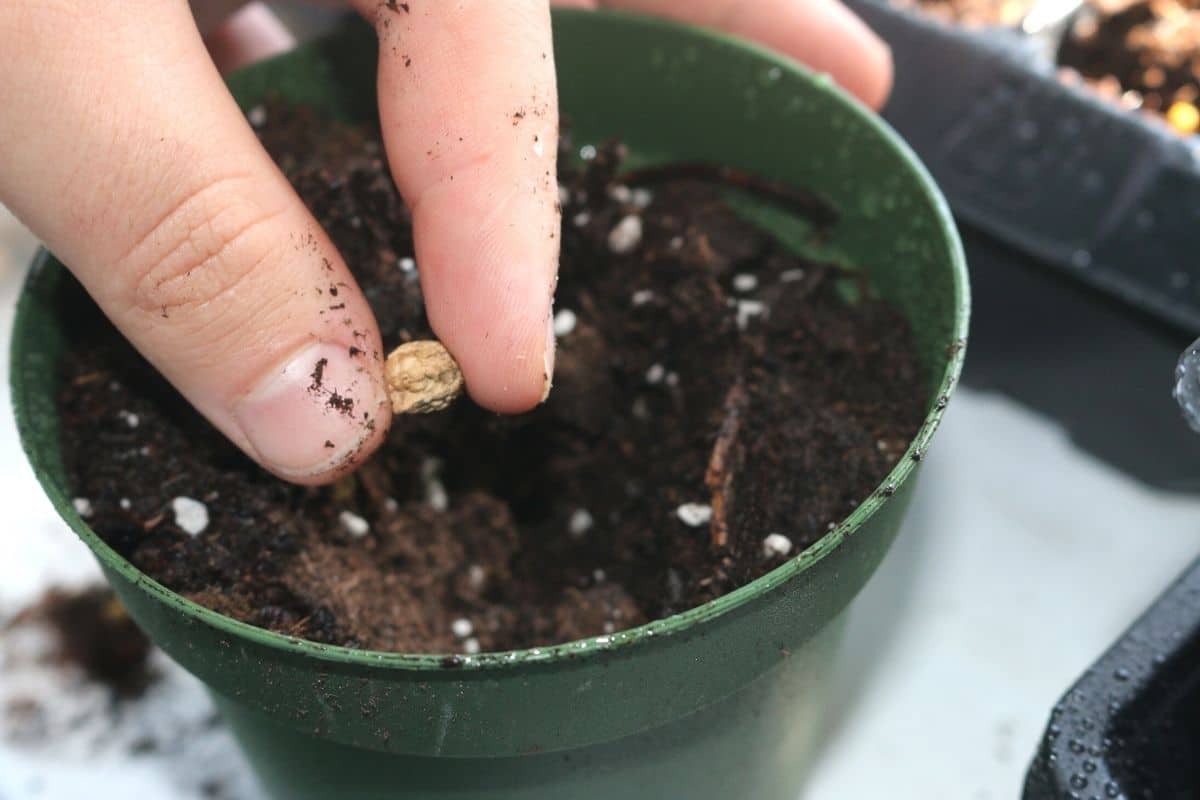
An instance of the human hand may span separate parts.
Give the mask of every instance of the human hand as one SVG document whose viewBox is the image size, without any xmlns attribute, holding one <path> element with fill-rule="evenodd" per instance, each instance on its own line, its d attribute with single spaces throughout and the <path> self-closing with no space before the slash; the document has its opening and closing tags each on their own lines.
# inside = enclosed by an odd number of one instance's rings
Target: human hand
<svg viewBox="0 0 1200 800">
<path fill-rule="evenodd" d="M 0 50 L 8 57 L 0 78 L 0 199 L 59 255 L 123 333 L 215 426 L 264 467 L 287 480 L 317 484 L 334 479 L 379 446 L 390 420 L 379 332 L 365 300 L 331 242 L 270 160 L 225 88 L 218 71 L 286 47 L 289 39 L 261 6 L 242 9 L 236 0 L 196 3 L 196 18 L 183 0 L 4 0 L 0 7 Z M 553 368 L 552 296 L 558 257 L 557 184 L 541 179 L 554 169 L 558 116 L 547 1 L 349 0 L 374 25 L 380 37 L 379 100 L 383 136 L 396 183 L 413 212 L 416 253 L 431 326 L 458 361 L 474 401 L 500 413 L 524 412 L 545 398 Z M 831 75 L 871 106 L 881 105 L 891 84 L 888 50 L 836 0 L 576 0 L 561 5 L 621 7 L 709 25 L 759 41 Z M 330 285 L 338 285 L 350 326 L 323 313 Z M 333 409 L 312 387 L 318 369 L 325 384 L 353 402 Z"/>
</svg>

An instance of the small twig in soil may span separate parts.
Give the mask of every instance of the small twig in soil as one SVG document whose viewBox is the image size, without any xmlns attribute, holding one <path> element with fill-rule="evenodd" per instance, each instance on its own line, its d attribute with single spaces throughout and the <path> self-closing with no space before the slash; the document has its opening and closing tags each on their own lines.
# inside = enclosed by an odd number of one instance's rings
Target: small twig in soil
<svg viewBox="0 0 1200 800">
<path fill-rule="evenodd" d="M 108 373 L 105 371 L 95 371 L 79 376 L 73 379 L 72 384 L 76 386 L 82 386 L 97 380 L 100 380 L 108 377 Z"/>
<path fill-rule="evenodd" d="M 721 183 L 766 197 L 776 203 L 805 217 L 821 229 L 835 224 L 839 216 L 837 210 L 823 199 L 808 191 L 770 180 L 731 167 L 700 162 L 679 163 L 644 167 L 630 171 L 621 176 L 622 182 L 631 186 L 682 180 L 695 180 Z"/>
<path fill-rule="evenodd" d="M 728 542 L 727 502 L 733 477 L 731 454 L 736 443 L 741 421 L 748 399 L 743 383 L 740 379 L 727 392 L 724 403 L 724 416 L 706 469 L 705 484 L 712 493 L 710 531 L 711 543 L 716 548 L 725 548 Z"/>
</svg>

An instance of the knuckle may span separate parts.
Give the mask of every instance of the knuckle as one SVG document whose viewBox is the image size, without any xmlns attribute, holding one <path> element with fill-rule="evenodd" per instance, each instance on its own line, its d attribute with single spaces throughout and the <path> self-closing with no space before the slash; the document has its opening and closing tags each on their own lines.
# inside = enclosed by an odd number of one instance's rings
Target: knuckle
<svg viewBox="0 0 1200 800">
<path fill-rule="evenodd" d="M 204 307 L 225 296 L 250 274 L 264 265 L 277 249 L 265 229 L 279 213 L 267 211 L 246 198 L 246 178 L 233 177 L 211 181 L 179 198 L 135 243 L 118 261 L 117 269 L 124 285 L 130 288 L 133 304 L 141 310 L 169 316 L 171 312 Z"/>
</svg>

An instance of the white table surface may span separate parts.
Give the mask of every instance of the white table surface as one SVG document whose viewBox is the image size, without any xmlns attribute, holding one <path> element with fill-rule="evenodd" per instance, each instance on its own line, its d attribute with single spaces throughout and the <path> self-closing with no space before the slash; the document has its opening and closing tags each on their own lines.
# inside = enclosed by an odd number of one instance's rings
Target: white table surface
<svg viewBox="0 0 1200 800">
<path fill-rule="evenodd" d="M 961 390 L 928 457 L 909 520 L 895 547 L 855 605 L 835 703 L 839 718 L 829 731 L 822 758 L 804 796 L 816 800 L 881 797 L 920 800 L 1016 799 L 1051 705 L 1071 682 L 1200 550 L 1200 499 L 1150 491 L 1075 449 L 1055 426 L 1002 398 Z M 251 777 L 196 681 L 159 655 L 163 679 L 140 702 L 109 710 L 103 693 L 74 675 L 36 663 L 36 653 L 45 644 L 28 632 L 0 637 L 0 733 L 6 733 L 2 710 L 9 699 L 34 695 L 46 706 L 49 736 L 31 742 L 0 735 L 0 800 L 63 800 L 143 797 L 260 800 Z M 0 621 L 52 585 L 78 585 L 97 579 L 98 572 L 82 544 L 58 521 L 31 474 L 17 443 L 6 379 L 0 385 L 0 505 L 6 515 L 0 573 Z M 0 374 L 5 375 L 13 303 L 34 243 L 26 232 L 0 208 Z M 148 736 L 162 744 L 157 752 L 130 756 L 130 744 Z"/>
</svg>

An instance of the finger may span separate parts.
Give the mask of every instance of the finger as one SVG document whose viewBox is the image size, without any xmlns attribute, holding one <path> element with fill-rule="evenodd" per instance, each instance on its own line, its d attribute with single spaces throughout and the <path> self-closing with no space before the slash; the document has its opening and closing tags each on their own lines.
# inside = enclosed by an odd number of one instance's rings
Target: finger
<svg viewBox="0 0 1200 800">
<path fill-rule="evenodd" d="M 389 421 L 378 336 L 369 308 L 327 237 L 262 149 L 220 80 L 184 4 L 145 0 L 102 5 L 83 1 L 8 5 L 0 9 L 0 51 L 19 54 L 0 75 L 0 200 L 10 206 L 72 269 L 105 312 L 131 341 L 211 422 L 269 470 L 299 483 L 328 481 L 377 445 Z"/>
<path fill-rule="evenodd" d="M 262 2 L 254 2 L 242 8 L 203 38 L 211 58 L 222 73 L 227 73 L 256 62 L 288 51 L 295 46 L 295 39 L 275 14 Z"/>
<path fill-rule="evenodd" d="M 601 0 L 602 6 L 636 11 L 673 18 L 721 30 L 760 43 L 798 60 L 821 72 L 827 72 L 842 86 L 872 108 L 878 109 L 885 103 L 892 84 L 892 60 L 888 46 L 839 0 L 757 0 L 748 3 L 732 0 Z"/>
<path fill-rule="evenodd" d="M 431 326 L 461 365 L 468 390 L 478 403 L 499 412 L 526 411 L 546 396 L 553 365 L 553 338 L 550 315 L 559 244 L 556 166 L 558 116 L 547 0 L 463 0 L 453 3 L 429 0 L 388 3 L 358 0 L 359 9 L 374 20 L 380 37 L 379 96 L 382 128 L 393 175 L 413 213 L 416 255 Z"/>
<path fill-rule="evenodd" d="M 252 0 L 189 0 L 196 26 L 202 35 L 206 37 L 214 31 L 242 7 L 249 4 Z"/>
</svg>

